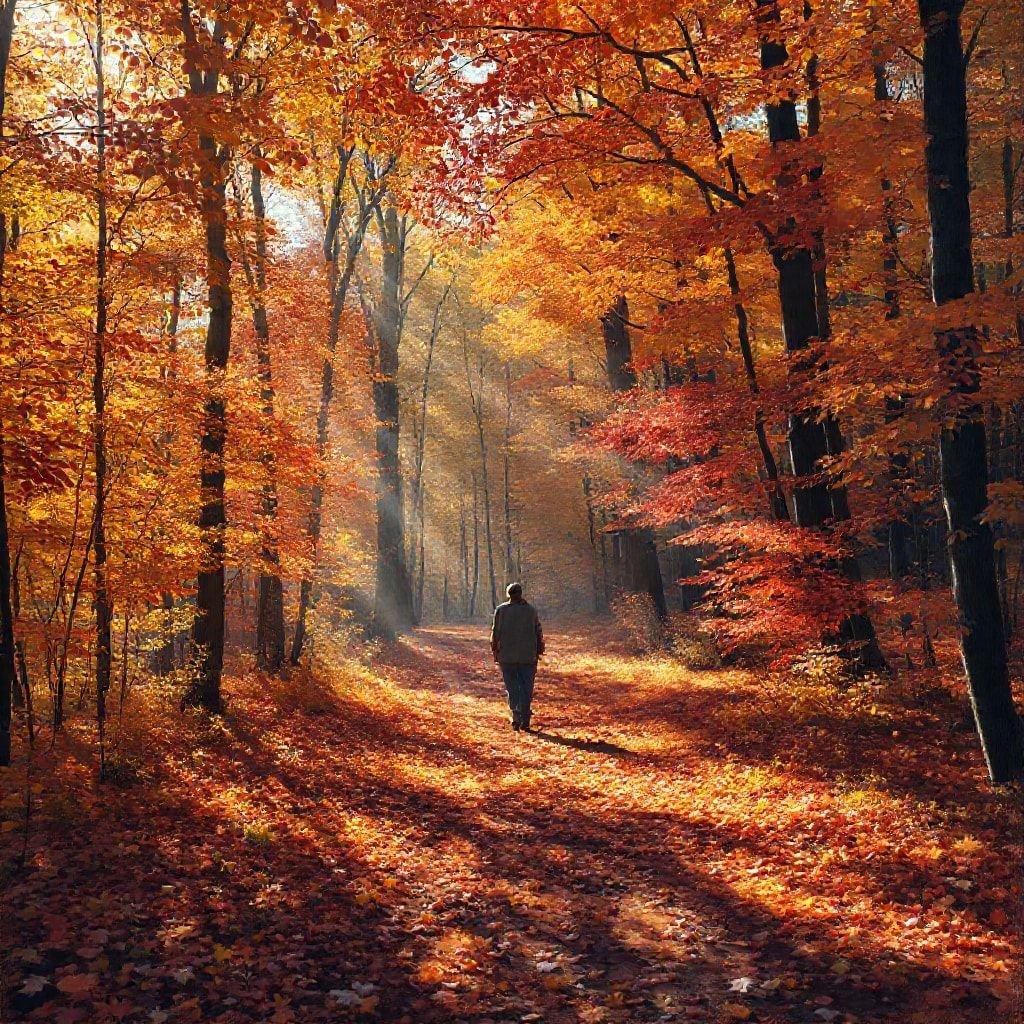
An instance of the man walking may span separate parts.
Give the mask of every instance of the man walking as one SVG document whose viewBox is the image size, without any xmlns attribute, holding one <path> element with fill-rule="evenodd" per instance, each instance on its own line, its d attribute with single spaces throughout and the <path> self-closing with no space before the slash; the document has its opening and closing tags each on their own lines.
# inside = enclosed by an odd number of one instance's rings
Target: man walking
<svg viewBox="0 0 1024 1024">
<path fill-rule="evenodd" d="M 505 589 L 509 600 L 495 609 L 490 643 L 493 655 L 501 670 L 512 715 L 512 729 L 530 731 L 531 704 L 538 659 L 544 652 L 545 647 L 542 629 L 536 610 L 523 597 L 522 584 L 512 583 Z"/>
</svg>

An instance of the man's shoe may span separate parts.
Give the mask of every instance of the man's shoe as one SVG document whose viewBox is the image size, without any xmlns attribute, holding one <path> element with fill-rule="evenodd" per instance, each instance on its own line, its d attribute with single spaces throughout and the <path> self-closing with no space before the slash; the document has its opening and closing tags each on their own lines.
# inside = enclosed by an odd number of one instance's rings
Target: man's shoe
<svg viewBox="0 0 1024 1024">
<path fill-rule="evenodd" d="M 517 732 L 520 731 L 522 727 L 521 727 L 519 723 L 513 721 L 511 724 L 512 725 L 512 729 Z"/>
</svg>

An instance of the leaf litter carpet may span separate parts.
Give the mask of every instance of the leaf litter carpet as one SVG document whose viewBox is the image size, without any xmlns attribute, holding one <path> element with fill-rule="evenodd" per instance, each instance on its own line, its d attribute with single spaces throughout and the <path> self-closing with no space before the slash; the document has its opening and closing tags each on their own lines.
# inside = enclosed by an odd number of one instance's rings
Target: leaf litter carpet
<svg viewBox="0 0 1024 1024">
<path fill-rule="evenodd" d="M 537 682 L 535 735 L 515 735 L 509 727 L 501 686 L 480 627 L 422 629 L 366 666 L 347 667 L 328 683 L 242 675 L 228 681 L 229 713 L 221 723 L 150 704 L 137 775 L 97 788 L 86 729 L 34 757 L 31 777 L 5 777 L 3 936 L 4 1019 L 89 1024 L 393 1022 L 582 1022 L 686 1021 L 979 1023 L 1014 1019 L 1020 810 L 986 788 L 972 734 L 948 727 L 960 708 L 944 689 L 907 707 L 867 692 L 828 702 L 737 670 L 690 671 L 665 659 L 639 658 L 604 648 L 589 630 L 554 631 Z M 32 800 L 27 841 L 20 825 L 25 794 Z"/>
</svg>

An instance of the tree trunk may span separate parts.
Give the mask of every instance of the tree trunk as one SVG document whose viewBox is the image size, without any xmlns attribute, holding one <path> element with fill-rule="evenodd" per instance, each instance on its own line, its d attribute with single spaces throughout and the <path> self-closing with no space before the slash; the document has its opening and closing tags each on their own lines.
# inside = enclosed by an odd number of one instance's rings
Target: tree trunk
<svg viewBox="0 0 1024 1024">
<path fill-rule="evenodd" d="M 342 201 L 341 197 L 353 151 L 338 148 L 339 166 L 334 186 L 332 203 L 325 229 L 324 254 L 330 265 L 329 289 L 330 305 L 326 356 L 322 367 L 321 388 L 316 427 L 316 443 L 319 466 L 311 492 L 308 532 L 313 562 L 313 571 L 301 580 L 298 610 L 289 659 L 294 666 L 299 664 L 307 633 L 307 617 L 313 598 L 313 578 L 317 565 L 322 524 L 322 511 L 325 483 L 325 462 L 329 432 L 330 410 L 334 388 L 333 360 L 339 338 L 341 320 L 358 257 L 372 213 L 379 201 L 379 192 L 360 198 L 359 216 L 346 241 L 344 266 L 339 270 L 338 262 L 340 255 L 339 234 Z"/>
<path fill-rule="evenodd" d="M 504 527 L 504 569 L 507 583 L 512 582 L 516 577 L 513 534 L 513 516 L 511 490 L 511 451 L 513 412 L 511 370 L 510 365 L 506 362 L 505 371 L 506 401 L 506 413 L 503 455 L 503 505 Z"/>
<path fill-rule="evenodd" d="M 425 578 L 425 491 L 424 472 L 427 431 L 427 414 L 431 372 L 436 345 L 440 334 L 443 310 L 453 284 L 454 278 L 446 286 L 434 310 L 423 374 L 418 411 L 413 423 L 415 446 L 412 487 L 413 495 L 412 519 L 413 537 L 411 542 L 409 563 L 416 570 L 416 586 L 414 606 L 415 621 L 418 625 L 422 615 Z"/>
<path fill-rule="evenodd" d="M 109 298 L 107 294 L 108 217 L 106 190 L 106 125 L 104 63 L 104 35 L 102 2 L 97 2 L 93 51 L 96 86 L 95 98 L 97 162 L 97 187 L 96 298 L 92 386 L 94 410 L 94 541 L 93 545 L 95 592 L 95 677 L 100 754 L 100 777 L 105 771 L 105 741 L 106 701 L 110 686 L 112 657 L 111 636 L 112 604 L 108 586 L 106 528 L 106 494 L 107 482 L 105 361 L 107 322 Z"/>
<path fill-rule="evenodd" d="M 937 345 L 941 367 L 949 381 L 954 413 L 940 432 L 940 471 L 943 500 L 947 515 L 954 598 L 961 623 L 961 646 L 978 733 L 991 779 L 998 785 L 1024 776 L 1024 738 L 1009 683 L 1006 647 L 995 568 L 994 542 L 989 524 L 981 520 L 987 506 L 987 459 L 986 434 L 981 410 L 972 397 L 980 386 L 976 359 L 977 329 L 968 327 L 938 332 Z M 927 134 L 926 161 L 932 260 L 931 285 L 935 305 L 957 300 L 973 292 L 972 232 L 970 219 L 966 72 L 960 25 L 961 0 L 918 0 L 924 35 L 923 69 L 925 126 Z"/>
<path fill-rule="evenodd" d="M 788 522 L 791 518 L 785 495 L 781 485 L 777 461 L 767 436 L 763 409 L 759 407 L 755 410 L 754 431 L 762 461 L 769 506 L 773 518 L 778 522 Z M 741 298 L 741 291 L 734 253 L 728 246 L 724 252 L 728 281 L 733 302 L 737 328 L 737 339 L 743 360 L 749 390 L 754 397 L 760 394 L 750 337 L 748 316 Z M 705 193 L 705 201 L 711 206 L 711 198 Z"/>
<path fill-rule="evenodd" d="M 912 532 L 903 495 L 911 463 L 905 450 L 900 446 L 890 457 L 890 472 L 893 498 L 897 503 L 897 508 L 887 526 L 887 546 L 890 578 L 894 581 L 902 580 L 911 571 L 910 549 Z M 890 321 L 899 318 L 901 312 L 898 276 L 898 229 L 892 192 L 892 182 L 884 170 L 880 181 L 883 209 L 882 238 L 882 269 L 884 286 L 885 318 Z M 891 99 L 885 65 L 876 46 L 873 50 L 874 99 L 881 112 Z M 886 423 L 894 423 L 903 415 L 905 402 L 902 396 L 886 397 Z"/>
<path fill-rule="evenodd" d="M 483 428 L 482 417 L 477 423 L 477 433 L 481 464 L 481 486 L 484 516 L 484 538 L 486 546 L 486 550 L 491 603 L 491 609 L 497 606 L 497 585 L 494 561 L 493 544 L 493 534 L 486 440 Z"/>
<path fill-rule="evenodd" d="M 226 406 L 221 390 L 223 373 L 229 361 L 232 321 L 231 262 L 227 246 L 226 166 L 230 154 L 209 133 L 200 131 L 198 141 L 201 167 L 202 213 L 204 223 L 209 316 L 204 347 L 207 388 L 200 438 L 202 458 L 200 477 L 201 501 L 198 522 L 202 535 L 201 561 L 197 575 L 196 614 L 193 622 L 191 644 L 198 674 L 185 696 L 185 702 L 218 714 L 224 709 L 221 693 L 225 632 L 225 535 L 226 525 L 224 453 L 226 433 Z M 219 70 L 200 71 L 194 68 L 189 71 L 191 96 L 206 99 L 217 94 Z M 189 0 L 183 0 L 181 13 L 183 34 L 188 47 L 197 46 Z"/>
<path fill-rule="evenodd" d="M 0 766 L 9 766 L 11 759 L 11 724 L 12 702 L 16 681 L 14 627 L 11 597 L 11 561 L 5 484 L 4 429 L 0 423 Z M 4 135 L 4 115 L 6 95 L 6 77 L 12 41 L 16 0 L 4 0 L 0 13 L 0 142 Z M 7 226 L 5 214 L 0 213 L 0 313 L 3 309 L 4 266 L 7 246 Z"/>
<path fill-rule="evenodd" d="M 666 621 L 668 614 L 663 581 L 653 532 L 646 527 L 621 531 L 618 548 L 621 558 L 621 584 L 630 592 L 648 594 L 660 620 Z M 622 294 L 602 318 L 602 327 L 605 349 L 607 379 L 613 392 L 620 393 L 636 387 L 637 377 L 632 365 L 632 350 L 628 324 L 628 305 L 626 297 Z"/>
<path fill-rule="evenodd" d="M 377 425 L 375 435 L 378 464 L 376 581 L 373 626 L 379 636 L 392 637 L 408 629 L 414 622 L 412 586 L 406 558 L 402 476 L 399 455 L 400 433 L 400 397 L 397 377 L 401 336 L 403 271 L 405 242 L 405 227 L 395 206 L 390 203 L 380 216 L 382 251 L 382 284 L 380 305 L 376 312 L 377 372 L 373 387 L 374 408 Z"/>
<path fill-rule="evenodd" d="M 285 632 L 283 591 L 277 535 L 277 511 L 278 505 L 276 459 L 272 448 L 268 445 L 260 456 L 264 474 L 261 497 L 262 533 L 262 561 L 258 587 L 256 652 L 258 667 L 270 673 L 279 673 L 285 659 Z M 269 429 L 275 414 L 275 395 L 268 315 L 266 305 L 266 276 L 267 254 L 266 212 L 260 167 L 254 162 L 251 168 L 251 189 L 255 229 L 255 258 L 252 307 L 262 414 Z"/>
<path fill-rule="evenodd" d="M 459 526 L 460 554 L 460 562 L 462 578 L 462 615 L 464 619 L 468 619 L 470 614 L 470 563 L 465 510 L 462 497 L 460 494 L 460 522 Z"/>
<path fill-rule="evenodd" d="M 477 383 L 475 387 L 469 357 L 468 340 L 464 332 L 462 342 L 463 362 L 472 415 L 475 423 L 480 461 L 480 481 L 482 493 L 484 520 L 484 532 L 492 609 L 497 603 L 497 586 L 493 553 L 493 535 L 488 465 L 488 456 L 485 429 L 485 363 L 482 351 L 478 351 L 476 369 Z M 474 541 L 478 553 L 477 504 L 477 478 L 474 472 Z"/>
<path fill-rule="evenodd" d="M 816 234 L 815 250 L 800 243 L 799 229 L 793 217 L 775 229 L 770 248 L 777 273 L 783 332 L 788 353 L 802 352 L 814 341 L 824 340 L 828 334 L 828 305 L 823 262 L 823 236 Z M 795 525 L 826 529 L 831 521 L 850 518 L 845 487 L 833 486 L 822 476 L 822 460 L 842 452 L 842 438 L 838 423 L 831 414 L 821 417 L 813 409 L 790 416 L 788 433 L 791 462 L 798 484 L 794 490 Z M 885 664 L 872 623 L 862 609 L 848 615 L 840 625 L 840 639 L 849 644 L 861 668 L 882 668 Z M 795 99 L 779 99 L 766 105 L 769 140 L 774 145 L 790 145 L 801 140 Z M 776 0 L 757 0 L 759 17 L 766 30 L 762 36 L 760 60 L 763 71 L 784 66 L 789 56 L 784 44 L 771 36 L 780 19 Z M 840 569 L 853 580 L 860 581 L 859 565 L 853 556 L 843 559 Z M 794 182 L 798 169 L 783 168 L 778 175 L 777 185 L 782 192 Z M 812 107 L 811 118 L 819 117 Z"/>
<path fill-rule="evenodd" d="M 182 288 L 182 278 L 179 271 L 175 276 L 170 307 L 168 311 L 164 331 L 168 344 L 168 365 L 164 379 L 169 388 L 177 378 L 174 362 L 177 351 L 177 336 L 181 310 Z M 157 675 L 166 676 L 174 670 L 176 659 L 173 623 L 174 597 L 170 592 L 163 592 L 161 602 L 165 613 L 164 621 L 167 632 L 164 644 L 154 654 L 154 670 Z M 162 441 L 165 448 L 165 458 L 169 465 L 171 459 L 170 447 L 174 437 L 174 431 L 165 431 Z"/>
<path fill-rule="evenodd" d="M 472 565 L 472 575 L 469 606 L 469 619 L 475 618 L 478 594 L 480 573 L 480 526 L 479 503 L 479 487 L 476 472 L 471 473 L 472 478 L 473 540 Z"/>
</svg>

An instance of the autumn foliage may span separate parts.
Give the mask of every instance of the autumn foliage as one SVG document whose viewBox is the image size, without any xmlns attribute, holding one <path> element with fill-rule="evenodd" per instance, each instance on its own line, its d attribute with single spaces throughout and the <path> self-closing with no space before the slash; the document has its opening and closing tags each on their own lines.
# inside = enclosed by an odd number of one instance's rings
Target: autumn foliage
<svg viewBox="0 0 1024 1024">
<path fill-rule="evenodd" d="M 14 922 L 0 937 L 0 1017 L 63 1021 L 552 1020 L 989 1021 L 1012 1012 L 1019 786 L 1024 772 L 1020 695 L 1024 584 L 1023 7 L 952 0 L 569 3 L 551 0 L 56 1 L 0 0 L 0 884 Z M 499 685 L 473 645 L 510 580 L 521 579 L 546 623 L 567 625 L 540 673 L 543 734 L 515 747 L 498 733 Z"/>
</svg>

